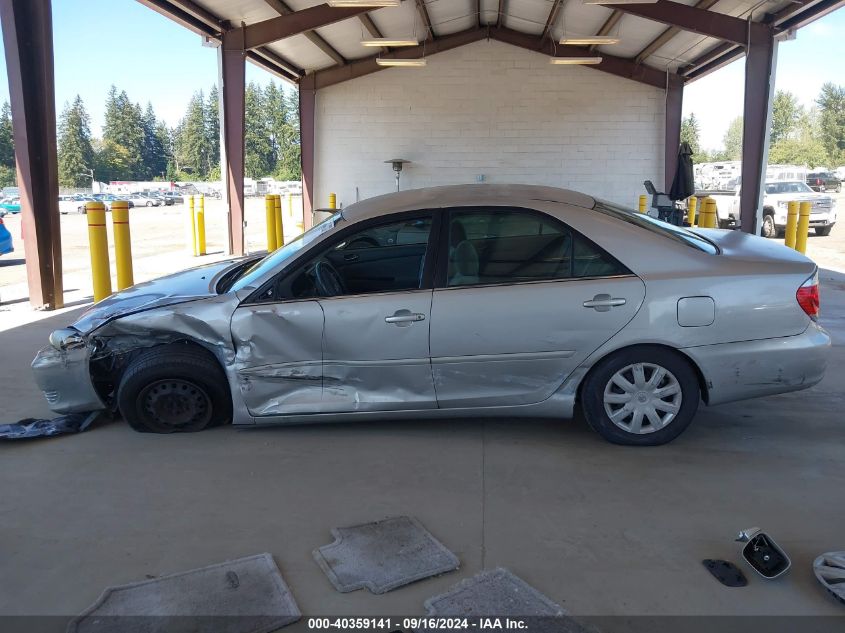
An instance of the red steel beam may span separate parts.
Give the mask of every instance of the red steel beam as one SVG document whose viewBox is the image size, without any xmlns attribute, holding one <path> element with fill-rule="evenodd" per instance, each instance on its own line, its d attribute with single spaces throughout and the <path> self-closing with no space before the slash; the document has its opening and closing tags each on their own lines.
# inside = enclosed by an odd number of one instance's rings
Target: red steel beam
<svg viewBox="0 0 845 633">
<path fill-rule="evenodd" d="M 300 138 L 301 162 L 301 172 L 303 195 L 303 222 L 305 231 L 313 226 L 312 212 L 314 207 L 314 174 L 315 154 L 316 88 L 315 77 L 312 73 L 301 80 L 299 88 Z"/>
<path fill-rule="evenodd" d="M 7 66 L 18 181 L 22 216 L 22 232 L 26 245 L 26 268 L 30 303 L 33 307 L 51 309 L 64 307 L 60 221 L 58 202 L 58 182 L 52 17 L 50 0 L 0 0 L 0 13 Z"/>
<path fill-rule="evenodd" d="M 666 0 L 659 0 L 652 4 L 628 4 L 602 5 L 622 12 L 677 27 L 683 30 L 739 44 L 745 44 L 749 37 L 749 29 L 753 37 L 756 31 L 762 37 L 766 27 L 758 23 L 749 23 L 748 21 L 711 11 L 701 9 Z"/>
<path fill-rule="evenodd" d="M 543 41 L 551 32 L 557 19 L 561 6 L 563 0 L 554 0 L 551 7 L 543 30 L 540 36 L 540 40 Z"/>
<path fill-rule="evenodd" d="M 423 25 L 426 30 L 426 36 L 423 40 L 433 40 L 436 38 L 431 20 L 425 4 L 425 0 L 415 0 L 417 9 L 421 18 Z"/>
<path fill-rule="evenodd" d="M 300 34 L 366 13 L 371 7 L 333 8 L 326 4 L 322 4 L 285 15 L 233 29 L 233 31 L 242 31 L 244 44 L 247 50 Z"/>
<path fill-rule="evenodd" d="M 650 56 L 666 44 L 677 35 L 681 33 L 683 29 L 675 26 L 670 26 L 643 48 L 635 57 L 635 63 L 641 63 Z M 693 6 L 696 8 L 706 10 L 717 4 L 720 0 L 700 0 Z"/>
<path fill-rule="evenodd" d="M 245 67 L 246 55 L 241 28 L 223 34 L 223 45 L 220 52 L 221 58 L 221 90 L 223 105 L 223 132 L 222 173 L 226 186 L 228 206 L 228 249 L 230 254 L 239 256 L 245 253 L 244 234 L 244 176 L 245 154 L 244 134 L 245 128 Z"/>
<path fill-rule="evenodd" d="M 314 31 L 307 31 L 302 34 L 336 63 L 341 64 L 346 63 L 346 59 L 320 35 Z M 282 0 L 264 0 L 267 4 L 281 15 L 289 15 L 295 12 Z"/>
<path fill-rule="evenodd" d="M 616 8 L 596 33 L 597 36 L 601 36 L 608 35 L 621 19 L 625 15 Z M 589 48 L 590 52 L 596 49 L 597 45 L 591 45 Z"/>
</svg>

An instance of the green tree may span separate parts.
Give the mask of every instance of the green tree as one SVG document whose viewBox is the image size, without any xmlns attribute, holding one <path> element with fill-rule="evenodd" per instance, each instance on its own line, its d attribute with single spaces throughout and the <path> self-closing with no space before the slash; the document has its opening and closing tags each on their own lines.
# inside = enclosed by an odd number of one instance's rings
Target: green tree
<svg viewBox="0 0 845 633">
<path fill-rule="evenodd" d="M 206 133 L 208 140 L 209 152 L 207 176 L 209 180 L 216 180 L 220 178 L 220 125 L 219 94 L 218 88 L 215 83 L 210 90 L 205 111 L 206 117 Z"/>
<path fill-rule="evenodd" d="M 286 91 L 284 98 L 287 123 L 285 130 L 285 137 L 281 149 L 279 161 L 276 167 L 276 177 L 281 180 L 299 180 L 301 176 L 301 164 L 300 160 L 301 152 L 298 92 L 294 89 Z"/>
<path fill-rule="evenodd" d="M 787 138 L 794 130 L 804 110 L 799 103 L 797 97 L 788 91 L 779 90 L 775 95 L 772 106 L 772 120 L 770 132 L 770 143 L 773 145 L 782 140 Z"/>
<path fill-rule="evenodd" d="M 824 83 L 816 102 L 818 106 L 820 115 L 819 122 L 820 136 L 823 144 L 833 167 L 845 164 L 845 86 L 838 86 L 832 83 Z"/>
<path fill-rule="evenodd" d="M 81 97 L 77 95 L 73 102 L 66 106 L 59 119 L 58 132 L 58 172 L 59 184 L 66 187 L 89 187 L 92 183 L 92 178 L 88 175 L 95 166 L 95 158 L 90 127 L 90 118 L 86 111 Z"/>
<path fill-rule="evenodd" d="M 769 162 L 773 164 L 786 164 L 805 165 L 812 168 L 828 164 L 828 155 L 819 133 L 818 114 L 814 109 L 806 113 L 803 108 L 790 134 L 771 144 L 769 155 Z"/>
<path fill-rule="evenodd" d="M 0 109 L 0 187 L 13 186 L 16 184 L 16 168 L 11 110 L 9 103 L 5 102 Z"/>
<path fill-rule="evenodd" d="M 252 82 L 246 87 L 245 100 L 245 175 L 251 178 L 259 178 L 270 175 L 273 155 L 270 131 L 266 114 L 263 91 L 256 83 Z"/>
<path fill-rule="evenodd" d="M 731 121 L 725 134 L 723 139 L 724 147 L 724 160 L 741 160 L 742 156 L 743 124 L 743 117 L 737 117 Z"/>
<path fill-rule="evenodd" d="M 142 119 L 143 139 L 143 158 L 142 171 L 144 179 L 150 180 L 163 177 L 167 169 L 168 153 L 163 139 L 159 133 L 159 123 L 152 106 L 149 102 Z"/>
<path fill-rule="evenodd" d="M 104 180 L 124 180 L 141 179 L 145 176 L 143 163 L 144 145 L 143 115 L 140 106 L 131 102 L 125 91 L 118 93 L 116 86 L 111 86 L 106 102 L 102 154 L 99 158 L 100 168 L 104 172 Z"/>
<path fill-rule="evenodd" d="M 176 174 L 183 173 L 189 174 L 191 178 L 199 180 L 206 178 L 210 168 L 211 149 L 206 126 L 207 119 L 204 93 L 200 91 L 193 95 L 188 105 L 187 112 L 177 129 L 174 140 L 175 170 Z"/>
<path fill-rule="evenodd" d="M 681 123 L 681 142 L 687 142 L 692 150 L 692 158 L 694 163 L 698 163 L 707 162 L 709 157 L 706 151 L 701 148 L 700 137 L 700 127 L 697 119 L 692 112 L 689 117 L 684 118 Z"/>
</svg>

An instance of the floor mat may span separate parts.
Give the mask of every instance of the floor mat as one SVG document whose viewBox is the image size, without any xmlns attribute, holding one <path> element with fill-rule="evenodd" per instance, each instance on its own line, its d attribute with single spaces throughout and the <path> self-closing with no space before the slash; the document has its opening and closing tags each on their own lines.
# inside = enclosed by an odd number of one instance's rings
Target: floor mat
<svg viewBox="0 0 845 633">
<path fill-rule="evenodd" d="M 172 632 L 183 633 L 198 631 L 217 633 L 268 633 L 298 620 L 302 615 L 270 554 L 261 554 L 168 576 L 106 589 L 94 605 L 69 623 L 67 633 L 133 633 Z"/>
<path fill-rule="evenodd" d="M 373 594 L 380 594 L 421 579 L 455 570 L 459 567 L 459 560 L 416 520 L 410 517 L 402 516 L 361 525 L 331 529 L 335 542 L 313 550 L 314 558 L 336 589 L 341 592 L 348 592 L 367 587 Z"/>
<path fill-rule="evenodd" d="M 557 633 L 579 633 L 592 630 L 584 627 L 567 615 L 563 609 L 537 590 L 507 570 L 502 568 L 489 571 L 484 571 L 471 578 L 463 580 L 444 593 L 426 600 L 425 606 L 429 617 L 527 617 L 528 629 L 533 633 L 537 631 L 553 631 Z"/>
</svg>

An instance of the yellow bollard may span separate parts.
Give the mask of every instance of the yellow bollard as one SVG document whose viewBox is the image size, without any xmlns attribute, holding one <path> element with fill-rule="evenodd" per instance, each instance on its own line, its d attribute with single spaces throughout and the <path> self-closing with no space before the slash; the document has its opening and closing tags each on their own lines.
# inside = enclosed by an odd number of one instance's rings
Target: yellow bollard
<svg viewBox="0 0 845 633">
<path fill-rule="evenodd" d="M 330 193 L 329 196 L 329 201 L 328 208 L 331 209 L 336 209 L 337 207 L 336 194 L 334 193 Z"/>
<path fill-rule="evenodd" d="M 192 195 L 188 197 L 188 215 L 186 221 L 186 249 L 191 256 L 197 256 L 196 229 L 195 200 L 194 196 Z"/>
<path fill-rule="evenodd" d="M 265 216 L 266 230 L 267 248 L 268 252 L 273 252 L 279 247 L 276 239 L 275 220 L 275 203 L 274 196 L 270 194 L 265 194 Z"/>
<path fill-rule="evenodd" d="M 638 211 L 641 213 L 647 213 L 647 195 L 640 195 L 638 202 Z"/>
<path fill-rule="evenodd" d="M 87 202 L 86 206 L 89 240 L 91 269 L 93 282 L 94 300 L 99 301 L 109 296 L 112 292 L 109 259 L 108 243 L 105 214 L 105 205 L 101 202 Z"/>
<path fill-rule="evenodd" d="M 198 254 L 201 255 L 206 255 L 206 238 L 205 225 L 204 202 L 204 195 L 199 196 L 199 206 L 196 215 L 196 238 Z"/>
<path fill-rule="evenodd" d="M 124 201 L 113 201 L 111 208 L 117 276 L 117 289 L 122 290 L 134 285 L 134 281 L 128 203 Z"/>
<path fill-rule="evenodd" d="M 796 244 L 798 218 L 799 214 L 799 203 L 796 201 L 789 201 L 788 206 L 787 223 L 785 231 L 785 245 L 790 248 L 795 248 Z"/>
<path fill-rule="evenodd" d="M 274 196 L 274 221 L 275 235 L 277 247 L 282 247 L 284 244 L 284 233 L 282 213 L 281 195 L 278 194 Z"/>
<path fill-rule="evenodd" d="M 701 228 L 717 228 L 717 202 L 712 198 L 706 197 L 703 203 L 698 225 Z"/>
<path fill-rule="evenodd" d="M 698 199 L 694 196 L 690 196 L 688 199 L 688 223 L 690 227 L 694 227 L 696 222 L 696 216 Z"/>
<path fill-rule="evenodd" d="M 812 206 L 812 202 L 801 202 L 796 232 L 795 250 L 804 254 L 806 253 L 806 249 L 809 229 L 809 224 Z"/>
</svg>

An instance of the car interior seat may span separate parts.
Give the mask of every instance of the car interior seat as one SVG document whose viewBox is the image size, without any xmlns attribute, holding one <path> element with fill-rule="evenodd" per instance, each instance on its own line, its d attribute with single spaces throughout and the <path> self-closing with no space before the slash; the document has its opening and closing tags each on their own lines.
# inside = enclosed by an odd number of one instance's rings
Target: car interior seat
<svg viewBox="0 0 845 633">
<path fill-rule="evenodd" d="M 467 238 L 466 232 L 462 224 L 455 219 L 450 226 L 449 280 L 447 285 L 452 286 L 470 285 L 478 283 L 480 266 L 478 253 L 474 245 Z"/>
</svg>

